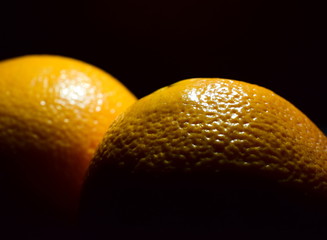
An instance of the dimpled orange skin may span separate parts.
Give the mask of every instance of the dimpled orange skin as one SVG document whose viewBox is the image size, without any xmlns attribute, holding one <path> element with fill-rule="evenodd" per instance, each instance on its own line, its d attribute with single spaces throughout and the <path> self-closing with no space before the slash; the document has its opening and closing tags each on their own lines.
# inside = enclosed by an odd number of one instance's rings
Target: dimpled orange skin
<svg viewBox="0 0 327 240">
<path fill-rule="evenodd" d="M 151 173 L 155 174 L 178 173 L 213 173 L 228 169 L 254 173 L 301 188 L 305 188 L 326 195 L 327 185 L 327 140 L 325 135 L 299 110 L 286 100 L 269 90 L 259 86 L 243 82 L 224 79 L 199 79 L 185 80 L 159 90 L 141 99 L 114 121 L 106 135 L 92 162 L 89 172 L 89 176 L 96 175 L 104 163 L 109 167 L 118 168 L 127 173 Z"/>
<path fill-rule="evenodd" d="M 0 62 L 0 155 L 1 161 L 0 170 L 3 175 L 9 177 L 0 184 L 9 184 L 3 188 L 18 187 L 10 191 L 15 192 L 23 190 L 30 193 L 35 197 L 32 201 L 48 204 L 56 211 L 70 213 L 76 208 L 83 178 L 88 165 L 97 146 L 109 125 L 117 115 L 137 100 L 133 94 L 126 89 L 122 84 L 109 74 L 87 63 L 66 57 L 47 55 L 30 55 L 7 60 Z"/>
</svg>

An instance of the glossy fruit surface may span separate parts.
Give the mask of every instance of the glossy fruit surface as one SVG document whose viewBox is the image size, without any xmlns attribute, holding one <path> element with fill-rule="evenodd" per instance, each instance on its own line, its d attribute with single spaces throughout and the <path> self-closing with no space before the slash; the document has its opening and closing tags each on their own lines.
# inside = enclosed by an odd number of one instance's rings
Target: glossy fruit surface
<svg viewBox="0 0 327 240">
<path fill-rule="evenodd" d="M 244 222 L 243 228 L 249 230 L 250 221 L 245 220 L 247 214 L 251 215 L 251 209 L 267 207 L 267 211 L 273 213 L 270 209 L 274 204 L 270 202 L 275 198 L 270 195 L 270 188 L 283 193 L 277 196 L 287 199 L 283 194 L 288 192 L 300 190 L 301 194 L 327 195 L 327 138 L 304 114 L 290 103 L 268 89 L 243 82 L 224 79 L 188 79 L 161 89 L 141 99 L 113 122 L 94 158 L 90 168 L 83 195 L 82 210 L 89 216 L 97 216 L 113 228 L 130 226 L 134 229 L 156 229 L 160 232 L 171 228 L 180 230 L 185 222 L 189 222 L 183 227 L 194 229 L 194 225 L 201 226 L 200 219 L 228 219 L 228 213 L 218 216 L 228 209 L 231 213 L 240 205 L 244 209 L 236 214 L 233 218 Z M 226 226 L 231 231 L 236 225 L 219 222 L 221 226 Z M 266 193 L 270 196 L 265 203 L 261 198 Z M 246 200 L 248 192 L 253 200 Z M 98 200 L 99 206 L 93 207 Z M 202 215 L 206 211 L 210 216 Z"/>
<path fill-rule="evenodd" d="M 217 172 L 225 168 L 238 168 L 249 169 L 271 175 L 280 181 L 296 184 L 308 184 L 314 189 L 327 190 L 327 176 L 324 172 L 327 168 L 327 140 L 323 133 L 302 113 L 291 104 L 269 90 L 250 84 L 222 79 L 194 79 L 180 82 L 174 85 L 160 90 L 142 99 L 118 119 L 111 127 L 93 161 L 94 168 L 101 161 L 137 172 L 165 173 L 170 172 L 202 172 L 208 171 Z"/>
<path fill-rule="evenodd" d="M 60 56 L 44 55 L 30 55 L 7 60 L 0 62 L 0 157 L 1 161 L 0 174 L 1 180 L 0 187 L 4 197 L 2 206 L 15 221 L 21 221 L 16 215 L 33 217 L 34 213 L 44 216 L 61 215 L 68 219 L 77 208 L 81 185 L 86 169 L 97 146 L 113 119 L 130 105 L 136 101 L 135 97 L 117 80 L 109 74 L 91 65 L 78 60 Z"/>
</svg>

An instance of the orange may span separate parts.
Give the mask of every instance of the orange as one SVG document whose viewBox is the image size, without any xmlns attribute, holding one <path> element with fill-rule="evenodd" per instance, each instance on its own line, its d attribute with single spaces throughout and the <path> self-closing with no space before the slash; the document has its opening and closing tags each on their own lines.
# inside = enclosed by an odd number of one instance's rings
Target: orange
<svg viewBox="0 0 327 240">
<path fill-rule="evenodd" d="M 0 174 L 1 180 L 0 187 L 6 204 L 1 205 L 8 210 L 10 216 L 14 208 L 19 214 L 23 211 L 30 213 L 40 211 L 45 215 L 58 214 L 70 217 L 77 208 L 81 186 L 86 169 L 97 146 L 109 125 L 117 115 L 137 100 L 130 91 L 111 75 L 91 65 L 75 59 L 60 56 L 42 55 L 30 55 L 7 60 L 0 62 L 0 157 L 1 161 Z"/>
<path fill-rule="evenodd" d="M 117 118 L 110 127 L 92 161 L 86 181 L 81 209 L 92 216 L 96 213 L 106 219 L 120 211 L 120 216 L 128 227 L 146 216 L 143 220 L 148 222 L 153 230 L 150 216 L 154 217 L 160 208 L 167 209 L 161 213 L 165 215 L 174 208 L 171 204 L 178 201 L 176 196 L 167 200 L 164 193 L 174 190 L 176 194 L 186 188 L 196 191 L 199 181 L 215 190 L 221 198 L 224 194 L 222 188 L 228 189 L 227 185 L 235 187 L 252 178 L 254 186 L 260 182 L 271 182 L 280 186 L 286 185 L 292 189 L 299 189 L 306 194 L 310 192 L 327 196 L 327 138 L 304 114 L 289 102 L 268 89 L 255 85 L 239 81 L 215 78 L 209 79 L 200 78 L 185 80 L 159 90 L 141 99 Z M 198 199 L 206 194 L 199 193 L 184 199 L 177 210 L 192 202 L 190 213 L 198 207 L 203 207 L 210 202 L 211 198 Z M 134 218 L 122 209 L 133 203 L 138 215 Z M 105 217 L 104 210 L 111 204 L 112 208 Z M 264 192 L 268 184 L 260 187 L 257 192 Z M 149 210 L 148 206 L 158 205 L 157 210 Z M 263 209 L 270 208 L 259 201 L 258 206 L 262 204 Z M 103 203 L 100 207 L 93 204 L 98 201 Z M 158 190 L 157 194 L 149 196 L 150 192 Z M 241 200 L 235 206 L 245 204 Z M 196 218 L 198 223 L 205 218 Z M 112 227 L 118 220 L 111 221 Z M 122 185 L 120 189 L 114 185 Z M 226 174 L 225 180 L 220 179 Z M 142 195 L 147 196 L 137 200 Z M 219 211 L 224 212 L 224 206 Z M 220 204 L 212 203 L 216 207 Z M 207 182 L 201 181 L 208 178 Z M 163 221 L 158 217 L 158 222 Z"/>
<path fill-rule="evenodd" d="M 186 172 L 219 171 L 223 168 L 242 168 L 242 171 L 254 170 L 275 177 L 277 181 L 287 182 L 298 185 L 309 185 L 312 189 L 327 192 L 327 140 L 323 133 L 301 112 L 290 103 L 269 90 L 258 86 L 242 82 L 223 79 L 189 79 L 159 90 L 152 94 L 140 100 L 117 120 L 111 127 L 94 158 L 91 171 L 104 161 L 110 164 L 126 169 L 131 169 L 131 172 L 156 172 L 160 173 L 181 171 Z"/>
</svg>

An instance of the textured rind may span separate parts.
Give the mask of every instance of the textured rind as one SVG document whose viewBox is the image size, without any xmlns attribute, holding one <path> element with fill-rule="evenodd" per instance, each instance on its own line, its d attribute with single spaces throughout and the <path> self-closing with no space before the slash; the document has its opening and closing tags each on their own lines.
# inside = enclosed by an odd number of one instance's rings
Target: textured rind
<svg viewBox="0 0 327 240">
<path fill-rule="evenodd" d="M 26 189 L 38 195 L 43 202 L 53 202 L 59 209 L 76 207 L 78 196 L 85 172 L 97 146 L 103 136 L 111 121 L 137 99 L 125 87 L 112 76 L 97 68 L 86 63 L 66 57 L 46 55 L 30 55 L 0 62 L 0 149 L 1 161 L 0 174 L 9 176 L 12 180 L 26 185 Z"/>
<path fill-rule="evenodd" d="M 170 172 L 192 172 L 213 173 L 228 169 L 246 172 L 252 172 L 267 176 L 278 181 L 310 189 L 326 195 L 327 191 L 327 141 L 326 137 L 304 114 L 289 102 L 267 89 L 254 85 L 242 82 L 224 79 L 189 79 L 161 89 L 141 99 L 117 119 L 111 126 L 97 152 L 93 160 L 90 172 L 96 174 L 97 168 L 101 168 L 102 163 L 119 168 L 127 173 L 140 173 L 145 172 L 159 174 Z"/>
</svg>

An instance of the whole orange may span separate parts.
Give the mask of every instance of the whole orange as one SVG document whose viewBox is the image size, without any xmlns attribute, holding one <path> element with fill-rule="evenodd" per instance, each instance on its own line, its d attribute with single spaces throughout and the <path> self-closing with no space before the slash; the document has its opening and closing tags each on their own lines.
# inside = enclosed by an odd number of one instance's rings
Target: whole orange
<svg viewBox="0 0 327 240">
<path fill-rule="evenodd" d="M 22 221 L 19 217 L 26 216 L 31 219 L 34 214 L 40 214 L 51 218 L 52 215 L 59 215 L 66 219 L 70 218 L 76 211 L 83 177 L 94 152 L 109 125 L 117 115 L 137 100 L 133 94 L 117 80 L 109 74 L 87 63 L 67 57 L 47 55 L 30 55 L 6 60 L 0 63 L 0 157 L 1 161 L 0 174 L 0 189 L 2 196 L 1 210 L 5 209 L 8 214 L 6 221 Z"/>
<path fill-rule="evenodd" d="M 82 222 L 95 226 L 98 232 L 101 228 L 115 232 L 144 236 L 148 234 L 150 240 L 161 235 L 175 239 L 177 231 L 183 237 L 198 233 L 198 239 L 202 238 L 211 230 L 221 237 L 223 232 L 233 239 L 233 234 L 244 231 L 243 238 L 249 230 L 249 239 L 253 239 L 250 233 L 264 231 L 264 233 L 277 232 L 290 223 L 294 223 L 293 227 L 301 229 L 302 224 L 286 220 L 288 215 L 294 217 L 291 208 L 308 197 L 327 196 L 327 138 L 304 114 L 289 102 L 268 89 L 244 82 L 224 79 L 188 79 L 161 89 L 141 99 L 116 119 L 107 132 L 91 163 L 82 197 L 81 212 Z M 276 213 L 273 209 L 283 213 L 278 217 L 271 217 Z M 273 208 L 288 203 L 288 208 Z M 292 191 L 297 197 L 285 197 Z M 294 211 L 298 214 L 305 213 L 304 207 L 300 212 Z M 253 217 L 257 221 L 249 221 L 249 216 Z M 270 222 L 268 230 L 264 224 Z"/>
</svg>

